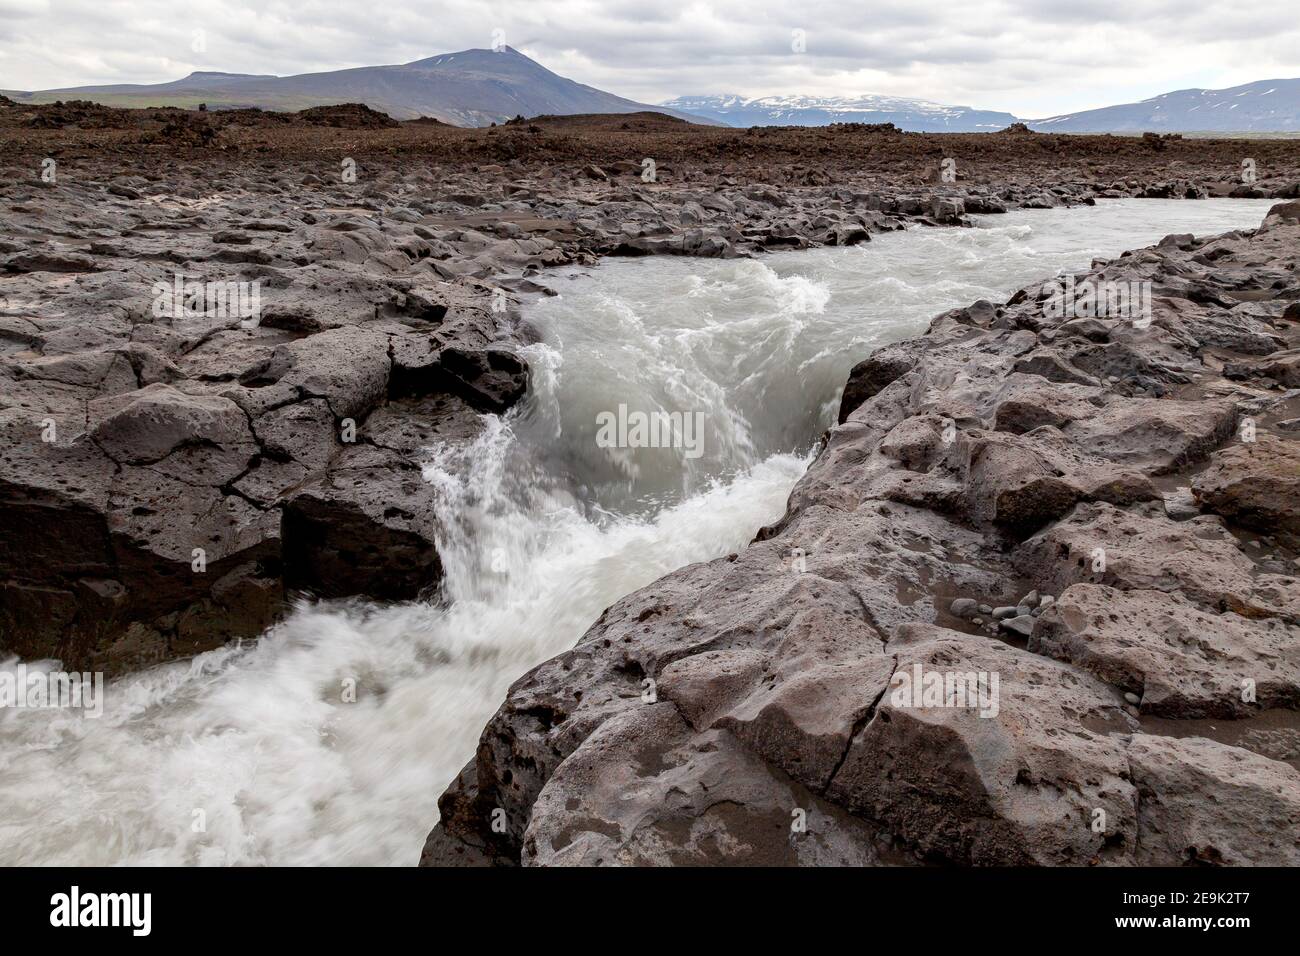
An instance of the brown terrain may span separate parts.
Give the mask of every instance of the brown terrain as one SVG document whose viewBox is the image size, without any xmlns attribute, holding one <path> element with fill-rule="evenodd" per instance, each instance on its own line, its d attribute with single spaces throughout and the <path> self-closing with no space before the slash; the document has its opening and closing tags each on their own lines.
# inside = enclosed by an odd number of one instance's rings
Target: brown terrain
<svg viewBox="0 0 1300 956">
<path fill-rule="evenodd" d="M 506 412 L 527 390 L 520 298 L 545 294 L 546 268 L 614 255 L 750 256 L 769 249 L 854 244 L 905 226 L 962 226 L 968 214 L 1086 203 L 1108 197 L 1275 196 L 1280 202 L 1258 233 L 1181 237 L 1092 267 L 1093 279 L 1151 283 L 1155 321 L 1047 318 L 1042 287 L 938 316 L 925 336 L 866 355 L 847 383 L 841 417 L 780 520 L 742 553 L 679 571 L 613 605 L 574 649 L 522 677 L 484 732 L 478 754 L 443 797 L 425 863 L 1235 863 L 1300 863 L 1300 726 L 1291 718 L 1300 704 L 1300 430 L 1300 203 L 1300 143 L 1002 133 L 929 136 L 870 126 L 739 130 L 695 126 L 655 114 L 538 118 L 480 130 L 389 118 L 355 105 L 286 114 L 116 110 L 81 102 L 25 107 L 0 99 L 0 651 L 118 673 L 261 633 L 297 594 L 401 600 L 435 596 L 440 573 L 432 492 L 420 474 L 423 448 L 476 435 L 482 412 Z M 888 693 L 894 676 L 916 667 L 1002 674 L 1000 713 L 900 705 Z M 207 289 L 172 300 L 177 283 L 257 283 L 256 314 L 240 315 Z M 1260 179 L 1241 184 L 1247 156 Z"/>
</svg>

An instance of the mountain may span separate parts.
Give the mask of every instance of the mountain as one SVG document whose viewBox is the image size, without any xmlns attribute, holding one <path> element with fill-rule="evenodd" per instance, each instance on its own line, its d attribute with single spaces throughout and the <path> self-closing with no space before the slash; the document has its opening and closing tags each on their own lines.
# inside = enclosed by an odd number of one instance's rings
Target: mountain
<svg viewBox="0 0 1300 956">
<path fill-rule="evenodd" d="M 840 122 L 893 123 L 901 129 L 920 132 L 978 132 L 1002 129 L 1017 120 L 1011 113 L 971 109 L 964 106 L 948 106 L 923 100 L 874 95 L 851 97 L 775 96 L 752 98 L 724 94 L 713 96 L 687 96 L 666 101 L 663 106 L 733 126 L 741 127 L 778 125 L 799 126 L 817 126 Z"/>
<path fill-rule="evenodd" d="M 296 110 L 319 105 L 358 102 L 402 120 L 426 116 L 459 126 L 484 126 L 520 115 L 528 117 L 546 114 L 661 112 L 698 123 L 711 121 L 669 108 L 646 105 L 562 77 L 508 46 L 499 51 L 476 49 L 444 54 L 400 65 L 367 67 L 282 77 L 197 71 L 180 80 L 160 84 L 92 86 L 13 94 L 19 101 L 39 103 L 82 98 L 113 106 L 180 106 L 192 108 L 203 102 L 213 109 L 253 106 L 274 110 Z"/>
<path fill-rule="evenodd" d="M 1136 103 L 1113 106 L 1026 122 L 1033 129 L 1048 132 L 1256 132 L 1300 132 L 1300 78 L 1260 81 L 1222 90 L 1190 89 L 1167 93 Z"/>
<path fill-rule="evenodd" d="M 679 97 L 652 107 L 562 77 L 508 46 L 499 51 L 476 49 L 439 55 L 400 65 L 366 67 L 288 76 L 201 72 L 162 84 L 120 84 L 57 89 L 30 93 L 0 91 L 19 101 L 37 103 L 82 98 L 117 107 L 178 106 L 193 108 L 204 102 L 212 109 L 253 106 L 277 111 L 358 101 L 401 120 L 427 116 L 459 126 L 484 126 L 522 115 L 603 113 L 614 114 L 652 110 L 699 123 L 739 127 L 776 125 L 817 126 L 840 122 L 893 123 L 901 129 L 922 132 L 993 132 L 1021 120 L 1009 113 L 893 96 L 820 97 L 796 95 L 747 98 L 732 94 Z M 1190 89 L 1167 93 L 1143 101 L 1022 122 L 1042 132 L 1300 132 L 1300 78 L 1262 81 L 1222 90 Z"/>
<path fill-rule="evenodd" d="M 903 130 L 923 132 L 982 132 L 998 130 L 1020 120 L 1036 131 L 1069 133 L 1212 132 L 1300 132 L 1300 78 L 1260 81 L 1222 90 L 1190 89 L 1167 93 L 1143 101 L 1035 120 L 1021 120 L 1009 113 L 944 105 L 922 100 L 874 95 L 852 97 L 774 96 L 749 99 L 738 95 L 686 96 L 667 101 L 662 106 L 733 126 L 818 126 L 838 122 L 891 122 Z"/>
</svg>

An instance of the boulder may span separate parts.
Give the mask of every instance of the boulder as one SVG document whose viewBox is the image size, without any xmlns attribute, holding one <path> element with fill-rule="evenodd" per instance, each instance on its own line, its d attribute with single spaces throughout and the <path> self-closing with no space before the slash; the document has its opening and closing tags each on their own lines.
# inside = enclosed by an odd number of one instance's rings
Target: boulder
<svg viewBox="0 0 1300 956">
<path fill-rule="evenodd" d="M 1192 491 L 1199 505 L 1243 527 L 1267 534 L 1281 533 L 1297 538 L 1300 534 L 1300 442 L 1261 433 L 1251 442 L 1240 441 L 1227 446 L 1214 455 L 1208 468 L 1196 475 L 1192 482 Z"/>
</svg>

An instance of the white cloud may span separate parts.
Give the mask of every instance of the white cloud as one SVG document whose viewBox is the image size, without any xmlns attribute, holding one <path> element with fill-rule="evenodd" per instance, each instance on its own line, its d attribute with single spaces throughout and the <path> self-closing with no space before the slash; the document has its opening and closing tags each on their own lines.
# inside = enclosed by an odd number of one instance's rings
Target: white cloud
<svg viewBox="0 0 1300 956">
<path fill-rule="evenodd" d="M 41 89 L 96 83 L 162 82 L 199 69 L 282 74 L 399 62 L 466 48 L 491 46 L 494 29 L 504 30 L 506 41 L 564 76 L 650 103 L 677 95 L 735 92 L 747 95 L 885 93 L 1039 116 L 1139 99 L 1187 86 L 1221 86 L 1300 73 L 1293 51 L 1300 48 L 1300 27 L 1281 4 L 1243 14 L 1226 6 L 1182 0 L 948 0 L 812 0 L 798 5 L 782 0 L 393 0 L 378 4 L 329 0 L 188 0 L 182 8 L 172 0 L 0 0 L 0 88 Z M 793 29 L 806 31 L 806 53 L 791 51 Z M 203 50 L 193 49 L 194 30 L 203 30 Z"/>
</svg>

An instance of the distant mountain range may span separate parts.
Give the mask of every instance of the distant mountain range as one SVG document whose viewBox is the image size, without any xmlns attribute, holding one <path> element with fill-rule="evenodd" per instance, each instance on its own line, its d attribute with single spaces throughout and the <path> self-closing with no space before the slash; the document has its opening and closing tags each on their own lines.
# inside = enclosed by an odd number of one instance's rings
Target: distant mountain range
<svg viewBox="0 0 1300 956">
<path fill-rule="evenodd" d="M 986 132 L 1001 129 L 1018 120 L 1010 113 L 974 109 L 963 106 L 949 106 L 923 100 L 874 95 L 853 97 L 773 96 L 749 99 L 731 93 L 713 96 L 690 96 L 668 100 L 663 106 L 733 126 L 817 126 L 843 122 L 893 123 L 901 129 L 920 132 Z"/>
<path fill-rule="evenodd" d="M 1136 103 L 1113 106 L 1027 122 L 1031 128 L 1048 132 L 1192 132 L 1300 132 L 1300 78 L 1260 81 L 1222 90 L 1190 89 L 1167 93 Z"/>
<path fill-rule="evenodd" d="M 272 110 L 298 110 L 314 106 L 358 102 L 402 120 L 425 116 L 458 126 L 484 126 L 514 118 L 551 114 L 662 112 L 697 123 L 711 124 L 715 121 L 665 107 L 642 104 L 559 76 L 512 48 L 503 46 L 500 51 L 477 49 L 439 55 L 401 65 L 366 67 L 282 77 L 198 71 L 180 80 L 160 84 L 91 86 L 6 94 L 21 102 L 40 103 L 79 98 L 119 107 L 172 106 L 195 108 L 202 102 L 212 109 L 254 106 Z"/>
<path fill-rule="evenodd" d="M 508 46 L 498 50 L 475 49 L 435 56 L 401 65 L 366 67 L 289 76 L 199 72 L 168 83 L 88 86 L 27 93 L 3 91 L 18 101 L 36 103 L 80 98 L 123 107 L 164 106 L 227 108 L 254 106 L 274 110 L 298 110 L 314 106 L 358 102 L 402 120 L 426 116 L 459 126 L 483 126 L 521 116 L 656 111 L 698 123 L 734 126 L 817 126 L 843 122 L 892 123 L 904 130 L 922 132 L 991 132 L 1019 121 L 1042 132 L 1300 132 L 1300 79 L 1260 81 L 1224 90 L 1191 89 L 1167 93 L 1147 100 L 1040 119 L 1021 119 L 1010 113 L 883 95 L 828 97 L 794 95 L 747 98 L 737 95 L 682 96 L 653 107 L 564 78 Z"/>
<path fill-rule="evenodd" d="M 686 96 L 667 101 L 664 106 L 734 126 L 769 125 L 817 126 L 841 122 L 891 122 L 903 130 L 922 132 L 978 132 L 1002 129 L 1014 122 L 1022 122 L 1034 130 L 1046 132 L 1300 132 L 1300 79 L 1259 81 L 1223 90 L 1188 89 L 1164 94 L 1147 100 L 1041 119 L 1021 119 L 1009 113 L 945 105 L 923 100 L 873 95 L 850 97 L 776 96 L 747 98 L 736 95 Z"/>
</svg>

